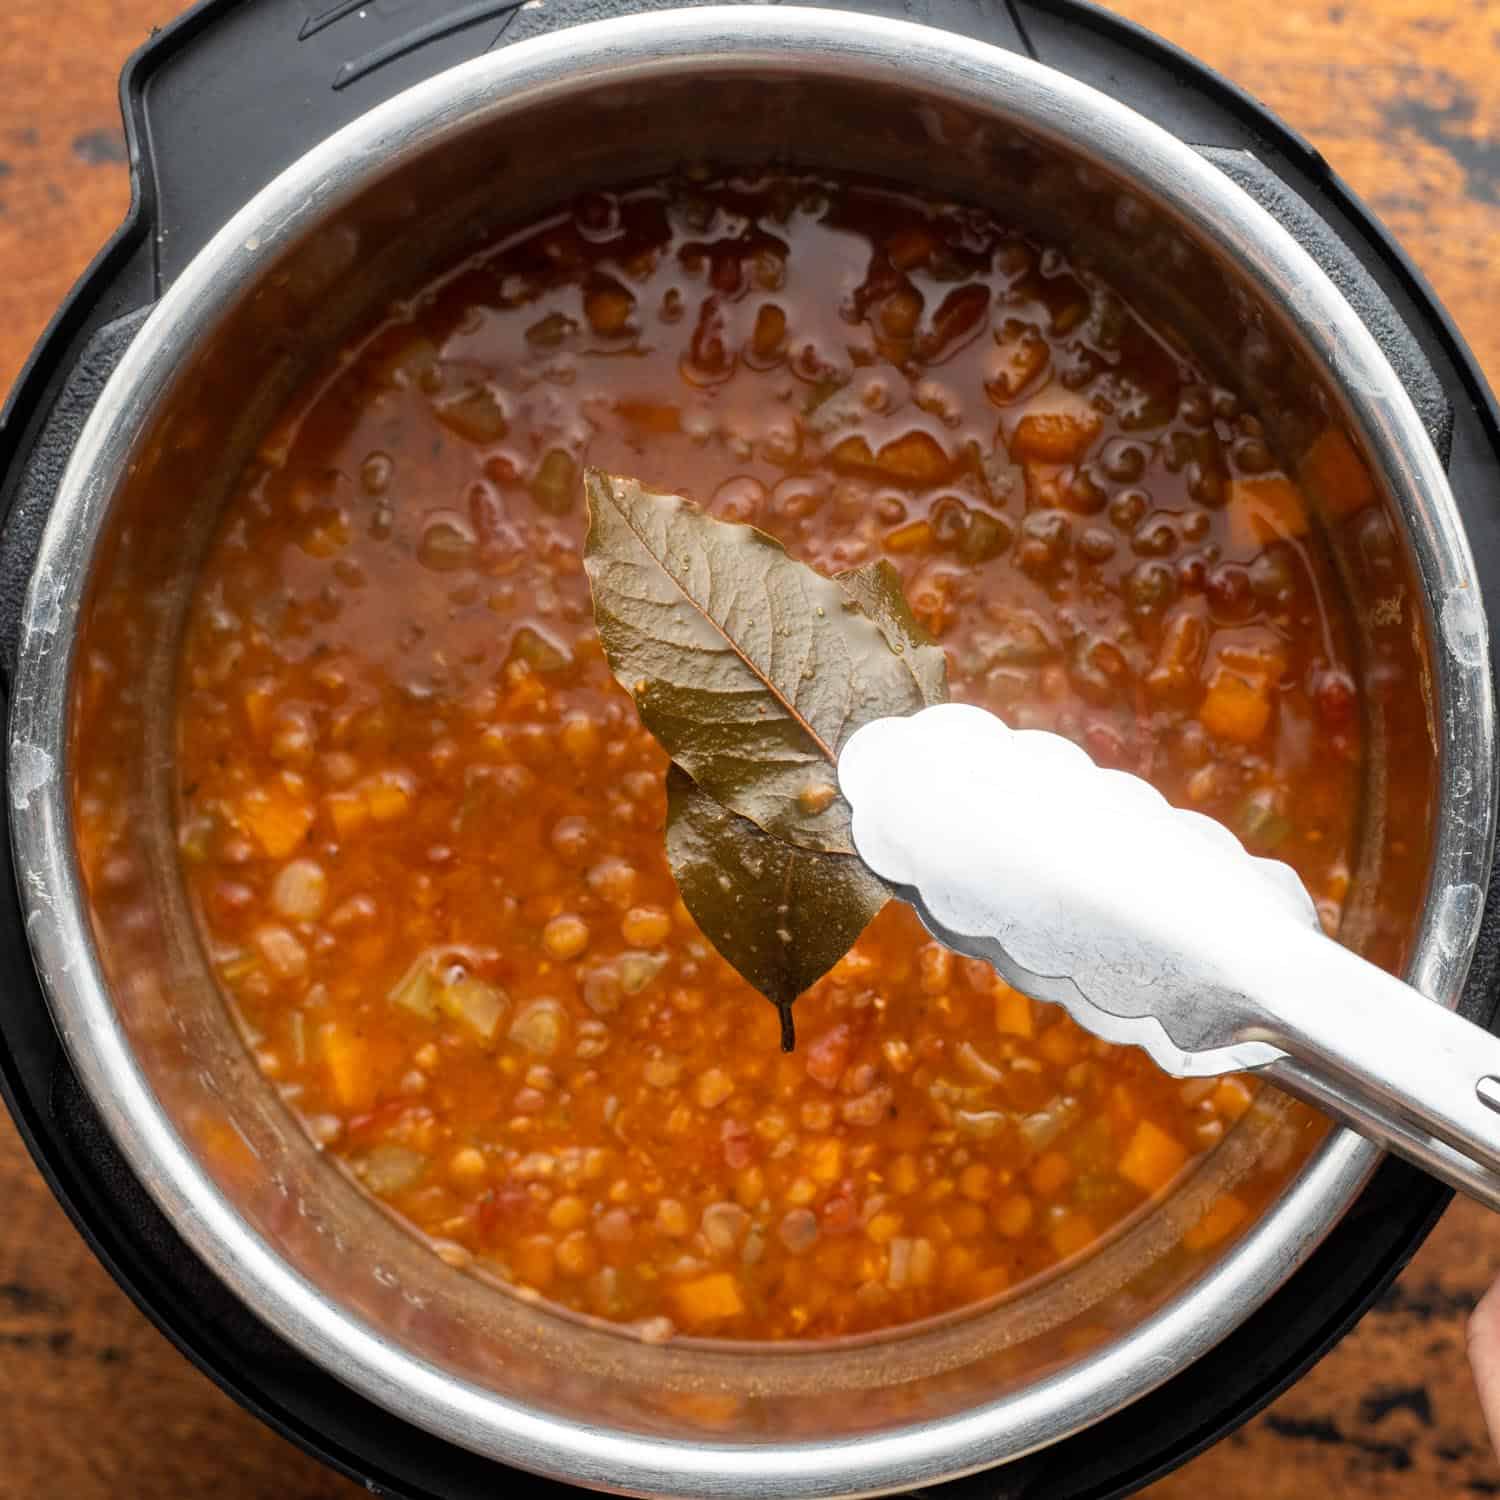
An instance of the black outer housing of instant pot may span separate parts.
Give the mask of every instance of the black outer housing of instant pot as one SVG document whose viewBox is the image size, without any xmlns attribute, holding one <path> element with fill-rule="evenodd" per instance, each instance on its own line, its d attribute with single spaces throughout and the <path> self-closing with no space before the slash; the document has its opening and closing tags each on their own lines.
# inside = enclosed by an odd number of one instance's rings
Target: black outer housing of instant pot
<svg viewBox="0 0 1500 1500">
<path fill-rule="evenodd" d="M 409 85 L 481 52 L 581 21 L 684 3 L 677 0 L 229 0 L 206 0 L 148 42 L 126 65 L 120 86 L 135 194 L 129 216 L 52 320 L 0 415 L 0 671 L 7 702 L 23 596 L 41 529 L 84 419 L 150 306 L 219 226 L 282 168 L 326 135 Z M 1471 354 L 1421 276 L 1311 145 L 1223 79 L 1151 34 L 1079 0 L 822 0 L 826 6 L 923 21 L 1031 56 L 1120 100 L 1198 148 L 1262 202 L 1324 266 L 1378 339 L 1409 390 L 1448 468 L 1488 599 L 1500 602 L 1500 508 L 1488 492 L 1500 469 L 1500 415 Z M 11 869 L 0 882 L 0 1089 L 43 1175 L 101 1261 L 142 1310 L 203 1371 L 263 1421 L 374 1493 L 410 1500 L 478 1500 L 498 1492 L 564 1499 L 565 1487 L 482 1460 L 389 1415 L 305 1359 L 255 1318 L 187 1248 L 122 1160 L 66 1060 L 32 968 Z M 922 1492 L 946 1500 L 1096 1500 L 1127 1495 L 1189 1458 L 1265 1406 L 1343 1336 L 1405 1265 L 1448 1203 L 1449 1191 L 1391 1158 L 1338 1227 L 1280 1292 L 1192 1368 L 1115 1416 L 1023 1460 Z M 1465 1006 L 1479 1020 L 1493 1017 L 1500 960 L 1500 904 L 1493 884 Z"/>
</svg>

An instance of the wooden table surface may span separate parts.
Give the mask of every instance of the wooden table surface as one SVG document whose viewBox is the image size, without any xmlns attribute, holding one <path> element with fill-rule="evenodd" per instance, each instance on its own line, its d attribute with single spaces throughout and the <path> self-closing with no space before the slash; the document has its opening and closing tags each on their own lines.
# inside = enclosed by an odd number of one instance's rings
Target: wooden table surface
<svg viewBox="0 0 1500 1500">
<path fill-rule="evenodd" d="M 1500 380 L 1500 307 L 1493 292 L 1500 222 L 1500 0 L 1205 0 L 1116 0 L 1120 9 L 1236 79 L 1310 137 L 1395 231 L 1446 301 L 1493 381 Z M 364 1492 L 326 1471 L 246 1415 L 174 1352 L 108 1280 L 49 1196 L 7 1120 L 0 1116 L 0 1500 L 273 1500 L 331 1500 Z M 1149 1491 L 1153 1500 L 1304 1500 L 1314 1493 L 1378 1500 L 1500 1495 L 1500 1466 L 1489 1451 L 1462 1357 L 1465 1315 L 1500 1264 L 1500 1222 L 1463 1203 L 1452 1209 L 1394 1289 L 1333 1354 L 1249 1427 Z M 121 60 L 178 7 L 177 0 L 8 0 L 0 10 L 0 391 L 7 387 L 55 306 L 121 215 L 128 197 L 114 85 Z"/>
</svg>

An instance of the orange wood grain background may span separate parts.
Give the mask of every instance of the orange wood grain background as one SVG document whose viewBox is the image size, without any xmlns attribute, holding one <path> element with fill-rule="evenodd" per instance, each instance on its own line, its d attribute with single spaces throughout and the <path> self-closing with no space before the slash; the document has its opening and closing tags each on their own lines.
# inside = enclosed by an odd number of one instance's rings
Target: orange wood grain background
<svg viewBox="0 0 1500 1500">
<path fill-rule="evenodd" d="M 1115 0 L 1118 9 L 1205 59 L 1257 95 L 1315 142 L 1402 239 L 1458 320 L 1493 380 L 1500 379 L 1500 302 L 1494 292 L 1500 237 L 1500 0 Z M 7 1121 L 0 1117 L 0 1500 L 350 1500 L 363 1490 L 327 1472 L 244 1414 L 177 1355 L 110 1283 L 52 1201 Z M 1490 1453 L 1463 1362 L 1464 1316 L 1500 1264 L 1500 1222 L 1463 1203 L 1451 1211 L 1389 1296 L 1331 1356 L 1248 1428 L 1150 1490 L 1151 1500 L 1304 1500 L 1316 1494 L 1335 1500 L 1431 1500 L 1500 1494 L 1500 1466 Z M 58 301 L 124 212 L 128 194 L 114 85 L 123 57 L 179 8 L 176 0 L 8 0 L 0 10 L 0 390 L 9 384 Z"/>
</svg>

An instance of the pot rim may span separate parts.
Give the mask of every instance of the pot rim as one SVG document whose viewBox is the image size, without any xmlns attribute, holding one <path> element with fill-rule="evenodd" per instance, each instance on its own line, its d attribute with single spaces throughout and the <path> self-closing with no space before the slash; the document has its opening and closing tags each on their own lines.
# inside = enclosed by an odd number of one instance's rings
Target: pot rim
<svg viewBox="0 0 1500 1500">
<path fill-rule="evenodd" d="M 74 849 L 68 769 L 69 693 L 80 606 L 115 487 L 200 332 L 226 312 L 272 258 L 380 175 L 471 128 L 584 86 L 645 81 L 689 67 L 701 72 L 796 68 L 901 87 L 915 84 L 930 96 L 1005 118 L 1143 185 L 1293 320 L 1318 365 L 1330 372 L 1397 498 L 1416 561 L 1435 669 L 1440 796 L 1430 881 L 1408 978 L 1443 1004 L 1456 1006 L 1473 951 L 1490 868 L 1495 819 L 1494 718 L 1487 627 L 1472 559 L 1445 473 L 1412 403 L 1375 341 L 1324 273 L 1278 223 L 1198 153 L 1132 110 L 1050 68 L 990 45 L 928 26 L 836 11 L 751 4 L 630 15 L 566 29 L 463 63 L 389 100 L 319 144 L 259 192 L 204 248 L 160 300 L 106 385 L 67 467 L 41 541 L 23 612 L 8 751 L 12 838 L 23 911 L 41 983 L 71 1062 L 127 1161 L 190 1245 L 255 1313 L 300 1352 L 384 1408 L 460 1446 L 534 1472 L 607 1490 L 677 1496 L 832 1496 L 900 1490 L 961 1475 L 1062 1439 L 1160 1385 L 1253 1312 L 1300 1266 L 1354 1199 L 1380 1160 L 1379 1148 L 1343 1130 L 1332 1133 L 1284 1194 L 1222 1261 L 1128 1335 L 1063 1372 L 960 1415 L 836 1443 L 743 1444 L 657 1439 L 558 1419 L 462 1381 L 413 1356 L 331 1301 L 278 1257 L 201 1170 L 148 1084 L 116 1014 L 93 941 Z"/>
</svg>

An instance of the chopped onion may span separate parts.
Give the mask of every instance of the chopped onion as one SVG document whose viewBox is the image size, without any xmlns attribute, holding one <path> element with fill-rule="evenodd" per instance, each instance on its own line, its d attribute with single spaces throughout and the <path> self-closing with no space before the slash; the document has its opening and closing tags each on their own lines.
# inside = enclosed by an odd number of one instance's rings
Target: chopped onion
<svg viewBox="0 0 1500 1500">
<path fill-rule="evenodd" d="M 971 1042 L 964 1041 L 957 1050 L 957 1059 L 963 1070 L 982 1082 L 990 1084 L 999 1084 L 1003 1078 L 1001 1070 L 984 1058 Z"/>
<path fill-rule="evenodd" d="M 936 1102 L 958 1105 L 974 1105 L 984 1103 L 989 1089 L 975 1085 L 961 1085 L 947 1078 L 938 1077 L 928 1087 L 928 1095 Z"/>
<path fill-rule="evenodd" d="M 1022 1117 L 1019 1123 L 1019 1131 L 1026 1145 L 1035 1150 L 1041 1150 L 1051 1145 L 1076 1118 L 1080 1109 L 1079 1101 L 1069 1096 L 1064 1096 L 1055 1100 L 1042 1110 Z"/>
<path fill-rule="evenodd" d="M 492 1039 L 507 1007 L 507 998 L 500 989 L 476 978 L 465 976 L 442 986 L 437 997 L 437 1004 L 444 1014 L 466 1023 L 485 1041 Z"/>
<path fill-rule="evenodd" d="M 398 1145 L 386 1144 L 374 1148 L 355 1164 L 355 1171 L 365 1186 L 378 1197 L 398 1192 L 414 1184 L 423 1174 L 427 1166 L 427 1156 Z"/>
<path fill-rule="evenodd" d="M 954 1123 L 960 1133 L 973 1137 L 986 1140 L 994 1138 L 1007 1124 L 1009 1117 L 1006 1113 L 994 1110 L 974 1111 L 961 1109 L 955 1112 Z"/>
</svg>

